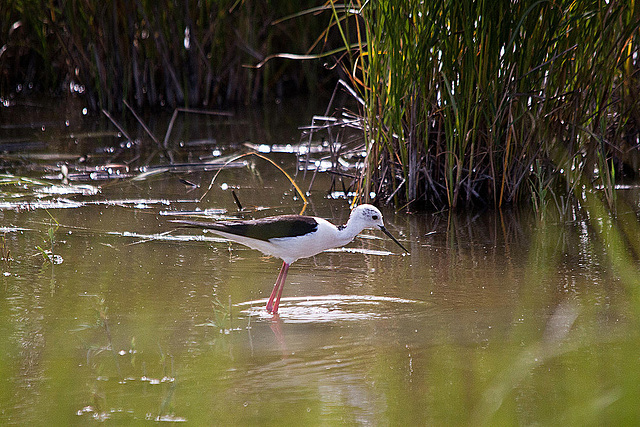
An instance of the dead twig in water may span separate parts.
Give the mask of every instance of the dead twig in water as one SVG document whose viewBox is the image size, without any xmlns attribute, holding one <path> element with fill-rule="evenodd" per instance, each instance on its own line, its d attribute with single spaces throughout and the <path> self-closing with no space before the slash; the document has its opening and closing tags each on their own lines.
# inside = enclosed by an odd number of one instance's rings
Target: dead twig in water
<svg viewBox="0 0 640 427">
<path fill-rule="evenodd" d="M 188 108 L 175 108 L 168 126 L 163 143 L 165 150 L 168 146 L 169 137 L 171 133 L 176 119 L 179 112 L 191 113 L 213 115 L 231 117 L 234 115 L 232 112 L 220 111 L 207 110 Z"/>
<path fill-rule="evenodd" d="M 239 212 L 243 210 L 243 207 L 239 200 L 239 199 L 235 191 L 236 190 L 232 190 L 232 195 L 237 206 Z"/>
<path fill-rule="evenodd" d="M 132 141 L 132 139 L 129 135 L 119 123 L 104 109 L 101 109 L 102 113 L 110 120 L 127 139 L 127 140 Z"/>
<path fill-rule="evenodd" d="M 166 147 L 164 147 L 157 138 L 151 131 L 141 118 L 136 112 L 129 104 L 126 100 L 123 100 L 124 105 L 128 108 L 146 132 L 156 144 L 167 160 L 172 164 L 174 164 L 173 157 Z"/>
</svg>

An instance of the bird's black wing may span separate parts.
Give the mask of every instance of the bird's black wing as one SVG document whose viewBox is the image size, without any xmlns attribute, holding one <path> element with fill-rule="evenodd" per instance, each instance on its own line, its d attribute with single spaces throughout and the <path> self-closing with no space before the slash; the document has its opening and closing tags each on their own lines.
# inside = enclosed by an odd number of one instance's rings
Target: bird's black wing
<svg viewBox="0 0 640 427">
<path fill-rule="evenodd" d="M 252 220 L 228 221 L 214 223 L 210 223 L 195 221 L 181 220 L 171 221 L 189 226 L 205 228 L 265 241 L 275 238 L 292 237 L 304 235 L 316 231 L 318 227 L 318 223 L 313 217 L 297 215 L 282 215 L 284 216 L 270 217 Z"/>
</svg>

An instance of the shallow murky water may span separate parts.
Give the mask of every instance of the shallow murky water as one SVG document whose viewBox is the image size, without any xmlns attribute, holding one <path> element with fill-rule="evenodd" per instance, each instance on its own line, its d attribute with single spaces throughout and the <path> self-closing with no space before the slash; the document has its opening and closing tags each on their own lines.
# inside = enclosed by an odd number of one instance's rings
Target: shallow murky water
<svg viewBox="0 0 640 427">
<path fill-rule="evenodd" d="M 277 319 L 263 309 L 282 262 L 206 233 L 176 228 L 170 221 L 179 212 L 209 211 L 215 217 L 235 214 L 232 188 L 255 216 L 297 212 L 303 207 L 283 174 L 260 159 L 249 159 L 246 164 L 222 171 L 204 201 L 198 201 L 216 171 L 167 171 L 137 180 L 133 166 L 129 178 L 117 180 L 81 179 L 65 184 L 54 178 L 56 161 L 47 161 L 29 176 L 53 175 L 47 181 L 3 183 L 0 218 L 3 233 L 0 299 L 0 424 L 63 425 L 109 420 L 119 424 L 140 421 L 186 421 L 194 425 L 283 424 L 459 425 L 506 424 L 619 424 L 640 420 L 637 398 L 640 381 L 638 318 L 629 290 L 611 266 L 609 248 L 600 246 L 597 233 L 581 219 L 539 222 L 531 212 L 487 212 L 475 214 L 398 214 L 383 208 L 387 227 L 412 253 L 403 256 L 382 234 L 369 231 L 346 247 L 295 262 L 291 268 Z M 330 177 L 318 174 L 306 212 L 342 224 L 349 215 L 346 200 L 326 198 Z M 269 154 L 289 172 L 295 174 L 295 156 L 285 153 Z M 284 140 L 263 142 L 297 144 L 297 122 Z M 312 174 L 297 182 L 308 189 Z"/>
</svg>

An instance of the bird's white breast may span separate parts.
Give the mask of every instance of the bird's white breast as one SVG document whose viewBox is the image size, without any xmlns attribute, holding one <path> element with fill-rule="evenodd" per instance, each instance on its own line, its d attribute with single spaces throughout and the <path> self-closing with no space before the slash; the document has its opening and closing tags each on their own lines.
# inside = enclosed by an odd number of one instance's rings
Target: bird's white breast
<svg viewBox="0 0 640 427">
<path fill-rule="evenodd" d="M 273 251 L 272 255 L 279 257 L 289 264 L 300 258 L 304 258 L 313 256 L 330 248 L 341 246 L 349 242 L 351 239 L 345 241 L 341 238 L 341 234 L 334 225 L 325 220 L 318 218 L 318 226 L 317 231 L 300 236 L 280 238 L 274 238 L 269 240 L 273 247 Z"/>
</svg>

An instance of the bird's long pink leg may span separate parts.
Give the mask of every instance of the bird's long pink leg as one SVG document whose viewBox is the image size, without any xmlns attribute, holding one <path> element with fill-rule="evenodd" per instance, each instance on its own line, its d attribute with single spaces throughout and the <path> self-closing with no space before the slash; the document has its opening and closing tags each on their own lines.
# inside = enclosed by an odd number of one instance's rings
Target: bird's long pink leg
<svg viewBox="0 0 640 427">
<path fill-rule="evenodd" d="M 277 309 L 279 304 L 280 297 L 289 266 L 290 265 L 284 262 L 278 276 L 275 284 L 266 307 L 266 310 L 271 313 L 277 313 Z M 273 304 L 275 300 L 275 305 Z"/>
<path fill-rule="evenodd" d="M 273 313 L 276 314 L 278 310 L 279 305 L 283 289 L 286 278 L 288 272 L 289 264 L 283 263 L 283 265 L 282 269 L 283 275 L 278 293 L 273 306 Z"/>
</svg>

